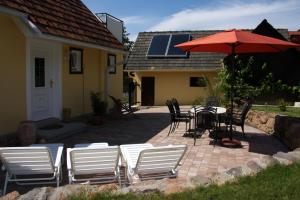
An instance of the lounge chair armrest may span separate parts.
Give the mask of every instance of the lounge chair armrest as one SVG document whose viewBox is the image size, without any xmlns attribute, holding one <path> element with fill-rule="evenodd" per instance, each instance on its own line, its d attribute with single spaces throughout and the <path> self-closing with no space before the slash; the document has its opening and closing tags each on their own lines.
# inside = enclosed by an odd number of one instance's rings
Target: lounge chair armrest
<svg viewBox="0 0 300 200">
<path fill-rule="evenodd" d="M 55 167 L 59 168 L 58 167 L 60 166 L 62 158 L 63 148 L 61 145 L 60 147 L 58 147 L 57 155 L 56 158 L 55 163 Z"/>
<path fill-rule="evenodd" d="M 71 162 L 70 153 L 72 149 L 71 148 L 67 148 L 67 169 L 70 170 L 72 169 Z"/>
</svg>

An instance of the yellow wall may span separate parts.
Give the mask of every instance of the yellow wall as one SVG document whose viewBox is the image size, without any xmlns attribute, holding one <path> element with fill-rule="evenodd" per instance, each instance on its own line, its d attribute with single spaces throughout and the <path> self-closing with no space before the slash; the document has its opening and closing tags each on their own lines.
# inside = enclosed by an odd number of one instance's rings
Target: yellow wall
<svg viewBox="0 0 300 200">
<path fill-rule="evenodd" d="M 142 77 L 155 77 L 155 96 L 154 101 L 155 105 L 165 105 L 166 99 L 177 98 L 180 103 L 188 105 L 192 104 L 193 100 L 198 97 L 206 97 L 209 93 L 209 87 L 190 87 L 190 77 L 197 77 L 204 76 L 208 78 L 211 84 L 214 84 L 216 80 L 215 79 L 217 72 L 137 72 L 135 78 L 138 84 L 142 85 L 141 83 Z M 141 91 L 138 87 L 137 95 L 138 97 L 137 101 L 141 103 Z"/>
<path fill-rule="evenodd" d="M 122 77 L 123 79 L 122 70 L 122 66 L 117 66 L 117 73 L 113 75 L 108 75 L 105 77 L 106 73 L 107 59 L 107 52 L 89 48 L 83 48 L 83 62 L 84 74 L 69 74 L 69 63 L 68 54 L 70 46 L 68 45 L 64 45 L 63 50 L 64 57 L 63 64 L 62 82 L 63 94 L 63 108 L 71 108 L 72 116 L 77 116 L 86 113 L 92 113 L 90 95 L 90 91 L 99 92 L 102 94 L 104 99 L 105 99 L 105 91 L 107 87 L 107 93 L 121 99 L 123 90 L 122 85 Z M 117 54 L 117 62 L 120 62 L 122 58 L 122 54 Z M 108 83 L 108 86 L 105 86 L 106 82 Z M 106 97 L 109 102 L 109 98 Z"/>
<path fill-rule="evenodd" d="M 13 21 L 9 16 L 0 13 L 0 82 L 0 89 L 1 93 L 0 102 L 0 134 L 10 132 L 16 131 L 19 122 L 26 119 L 26 43 L 25 38 Z"/>
</svg>

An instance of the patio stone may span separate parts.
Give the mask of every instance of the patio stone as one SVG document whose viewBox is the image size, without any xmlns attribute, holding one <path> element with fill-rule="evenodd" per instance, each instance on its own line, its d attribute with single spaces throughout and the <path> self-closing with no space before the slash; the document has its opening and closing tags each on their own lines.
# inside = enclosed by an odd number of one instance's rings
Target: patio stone
<svg viewBox="0 0 300 200">
<path fill-rule="evenodd" d="M 275 163 L 281 158 L 272 156 L 280 151 L 284 153 L 289 151 L 278 139 L 262 131 L 250 126 L 245 125 L 245 130 L 246 136 L 243 138 L 240 127 L 236 127 L 233 137 L 242 142 L 242 148 L 226 148 L 214 143 L 207 132 L 197 139 L 195 147 L 193 137 L 183 137 L 185 130 L 185 124 L 181 122 L 175 132 L 168 134 L 170 122 L 168 111 L 166 107 L 153 107 L 135 112 L 136 118 L 130 116 L 117 120 L 109 120 L 100 126 L 89 126 L 86 132 L 74 135 L 59 141 L 65 145 L 65 148 L 74 146 L 74 144 L 85 143 L 106 142 L 110 145 L 133 144 L 149 142 L 155 146 L 159 146 L 173 144 L 188 144 L 188 149 L 179 166 L 178 174 L 178 178 L 142 181 L 119 191 L 125 193 L 131 191 L 140 192 L 159 191 L 170 192 L 179 191 L 186 187 L 203 186 L 211 183 L 222 184 L 228 181 L 232 181 L 237 177 L 245 175 L 250 175 Z M 75 185 L 73 190 L 67 184 L 68 180 L 66 166 L 66 162 L 64 162 L 63 171 L 64 176 L 62 185 L 66 185 L 60 189 L 56 189 L 53 193 L 64 195 L 75 192 L 80 190 Z M 12 190 L 17 190 L 22 194 L 33 188 L 32 186 L 20 187 L 10 183 L 8 192 Z M 122 167 L 121 172 L 122 180 L 122 184 L 126 185 L 127 181 L 125 177 L 125 168 Z M 89 190 L 94 191 L 99 190 L 95 186 L 87 187 Z M 290 157 L 297 158 L 298 154 L 294 153 L 290 153 Z M 38 190 L 33 193 L 42 195 L 43 191 Z M 0 172 L 1 180 L 4 180 L 4 174 Z M 294 151 L 300 153 L 300 148 Z M 0 183 L 0 187 L 3 187 L 3 183 Z M 284 159 L 285 162 L 291 162 L 288 160 Z M 61 193 L 62 190 L 67 192 Z"/>
<path fill-rule="evenodd" d="M 42 187 L 40 188 L 35 188 L 29 192 L 25 194 L 20 196 L 18 199 L 19 200 L 47 200 L 47 197 L 52 190 L 53 192 L 53 188 L 51 187 Z"/>
</svg>

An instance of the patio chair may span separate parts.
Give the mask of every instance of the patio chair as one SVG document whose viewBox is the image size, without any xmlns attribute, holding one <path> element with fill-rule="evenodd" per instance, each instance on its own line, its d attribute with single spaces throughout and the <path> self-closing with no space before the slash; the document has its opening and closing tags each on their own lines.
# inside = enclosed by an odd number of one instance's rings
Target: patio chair
<svg viewBox="0 0 300 200">
<path fill-rule="evenodd" d="M 232 124 L 238 126 L 240 126 L 242 130 L 243 136 L 245 136 L 244 127 L 244 125 L 247 114 L 251 108 L 252 106 L 252 104 L 250 100 L 246 100 L 241 108 L 242 109 L 233 109 Z M 227 119 L 225 123 L 227 126 L 230 125 L 230 119 L 231 111 L 232 110 L 228 109 L 228 115 Z"/>
<path fill-rule="evenodd" d="M 168 101 L 167 99 L 166 104 L 169 110 L 171 123 L 170 126 L 170 128 L 168 134 L 169 135 L 170 133 L 175 131 L 176 127 L 178 127 L 180 122 L 185 122 L 186 126 L 185 127 L 186 131 L 184 132 L 187 132 L 187 127 L 189 122 L 190 124 L 191 118 L 192 117 L 178 117 L 175 111 L 173 104 L 169 99 Z"/>
<path fill-rule="evenodd" d="M 128 104 L 121 101 L 121 100 L 114 97 L 110 95 L 109 96 L 112 100 L 114 102 L 114 106 L 117 112 L 121 114 L 134 114 L 134 112 L 135 110 L 131 108 Z"/>
<path fill-rule="evenodd" d="M 6 147 L 0 148 L 0 156 L 2 164 L 3 164 L 2 169 L 6 171 L 3 194 L 7 194 L 6 193 L 8 182 L 15 182 L 19 185 L 49 184 L 56 184 L 57 188 L 61 179 L 61 161 L 63 149 L 63 144 L 45 144 L 41 145 L 34 145 L 27 147 Z"/>
<path fill-rule="evenodd" d="M 204 134 L 207 129 L 209 132 L 213 131 L 211 130 L 216 131 L 217 124 L 217 109 L 212 107 L 207 107 L 203 109 L 198 111 L 197 113 L 195 110 L 196 115 L 195 119 L 194 140 L 194 146 L 196 143 L 196 139 L 199 132 L 201 136 L 203 134 Z M 217 139 L 217 135 L 216 132 L 215 133 L 215 143 Z"/>
<path fill-rule="evenodd" d="M 178 102 L 176 98 L 172 98 L 174 99 L 171 99 L 171 101 L 175 109 L 176 117 L 179 118 L 190 118 L 191 116 L 189 112 L 190 111 L 182 111 Z"/>
<path fill-rule="evenodd" d="M 119 168 L 119 160 L 120 150 L 118 146 L 110 146 L 106 143 L 94 143 L 90 144 L 81 144 L 75 145 L 75 148 L 67 148 L 67 165 L 69 180 L 69 184 L 78 183 L 87 183 L 91 184 L 98 183 L 107 183 L 117 181 L 121 187 L 120 171 Z"/>
<path fill-rule="evenodd" d="M 176 177 L 178 173 L 178 166 L 184 155 L 187 149 L 187 145 L 173 145 L 157 147 L 153 147 L 153 145 L 148 143 L 142 144 L 120 145 L 121 152 L 127 167 L 127 175 L 129 183 L 133 183 L 134 179 L 138 179 L 142 180 L 162 178 L 171 177 Z"/>
</svg>

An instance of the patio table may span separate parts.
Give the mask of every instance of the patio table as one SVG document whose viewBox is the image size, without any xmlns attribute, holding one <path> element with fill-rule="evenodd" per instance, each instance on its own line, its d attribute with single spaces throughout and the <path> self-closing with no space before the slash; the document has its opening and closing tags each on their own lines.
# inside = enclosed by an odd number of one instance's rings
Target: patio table
<svg viewBox="0 0 300 200">
<path fill-rule="evenodd" d="M 219 129 L 220 128 L 221 118 L 223 116 L 226 114 L 226 108 L 224 107 L 211 107 L 216 109 L 217 120 L 219 125 Z M 190 109 L 190 113 L 194 116 L 192 117 L 195 117 L 195 114 L 198 112 L 206 108 L 202 106 L 197 106 L 199 107 L 194 107 Z M 190 127 L 188 128 L 191 128 L 191 124 Z M 195 112 L 196 110 L 196 113 Z M 195 124 L 194 125 L 195 127 Z"/>
</svg>

